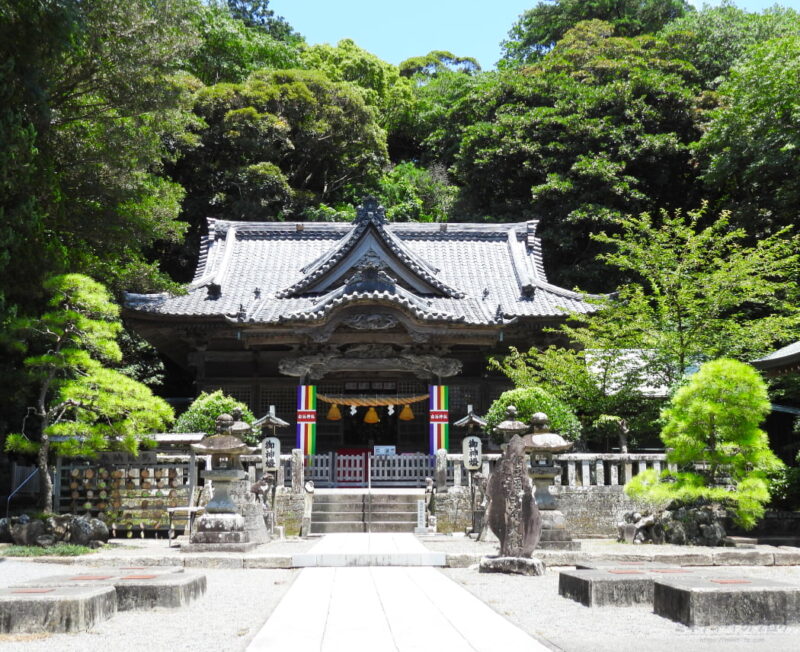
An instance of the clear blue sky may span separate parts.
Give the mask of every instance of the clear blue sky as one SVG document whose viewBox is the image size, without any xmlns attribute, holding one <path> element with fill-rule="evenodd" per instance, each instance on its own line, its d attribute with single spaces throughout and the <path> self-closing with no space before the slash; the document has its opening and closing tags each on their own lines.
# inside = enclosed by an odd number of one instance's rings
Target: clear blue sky
<svg viewBox="0 0 800 652">
<path fill-rule="evenodd" d="M 270 0 L 270 8 L 283 17 L 311 43 L 335 43 L 343 38 L 352 38 L 358 45 L 391 63 L 397 64 L 409 57 L 425 54 L 432 50 L 448 50 L 457 55 L 475 57 L 484 68 L 491 68 L 500 57 L 500 44 L 519 15 L 536 4 L 536 0 Z M 758 11 L 775 4 L 775 0 L 736 0 L 737 6 L 752 11 Z M 800 0 L 785 0 L 778 4 L 800 10 Z M 696 0 L 691 4 L 702 5 L 702 0 Z"/>
</svg>

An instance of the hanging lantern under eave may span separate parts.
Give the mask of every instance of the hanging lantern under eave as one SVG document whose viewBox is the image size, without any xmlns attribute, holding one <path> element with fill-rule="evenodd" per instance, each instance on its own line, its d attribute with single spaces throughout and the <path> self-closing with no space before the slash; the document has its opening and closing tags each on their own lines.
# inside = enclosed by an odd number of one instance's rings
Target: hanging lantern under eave
<svg viewBox="0 0 800 652">
<path fill-rule="evenodd" d="M 411 407 L 410 404 L 405 404 L 402 409 L 397 418 L 402 421 L 409 421 L 414 420 L 415 416 Z"/>
<path fill-rule="evenodd" d="M 331 406 L 326 416 L 327 419 L 333 421 L 338 421 L 342 419 L 342 416 L 338 405 L 334 403 Z"/>
<path fill-rule="evenodd" d="M 380 419 L 378 414 L 374 407 L 370 407 L 365 415 L 363 422 L 369 424 L 374 424 L 380 422 Z"/>
</svg>

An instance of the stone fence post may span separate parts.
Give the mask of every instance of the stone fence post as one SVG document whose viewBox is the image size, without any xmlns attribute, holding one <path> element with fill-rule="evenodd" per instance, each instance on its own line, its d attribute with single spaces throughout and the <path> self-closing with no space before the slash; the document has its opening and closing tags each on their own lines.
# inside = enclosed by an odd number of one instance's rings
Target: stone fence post
<svg viewBox="0 0 800 652">
<path fill-rule="evenodd" d="M 304 457 L 302 449 L 292 449 L 291 470 L 292 493 L 299 494 L 304 491 Z"/>
<path fill-rule="evenodd" d="M 447 491 L 447 449 L 440 449 L 436 451 L 435 464 L 435 481 L 437 492 L 441 492 L 443 493 Z"/>
</svg>

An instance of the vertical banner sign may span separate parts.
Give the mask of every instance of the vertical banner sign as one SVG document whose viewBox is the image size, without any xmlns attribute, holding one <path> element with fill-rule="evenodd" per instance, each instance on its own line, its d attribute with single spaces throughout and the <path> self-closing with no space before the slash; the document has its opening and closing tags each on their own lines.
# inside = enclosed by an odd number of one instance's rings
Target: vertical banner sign
<svg viewBox="0 0 800 652">
<path fill-rule="evenodd" d="M 449 416 L 448 412 L 449 404 L 449 396 L 448 387 L 443 385 L 433 385 L 429 387 L 430 395 L 430 440 L 431 454 L 435 454 L 438 449 L 447 449 L 449 441 Z"/>
<path fill-rule="evenodd" d="M 297 447 L 303 451 L 303 455 L 315 455 L 316 441 L 316 386 L 312 385 L 299 385 L 298 390 L 297 425 Z"/>
</svg>

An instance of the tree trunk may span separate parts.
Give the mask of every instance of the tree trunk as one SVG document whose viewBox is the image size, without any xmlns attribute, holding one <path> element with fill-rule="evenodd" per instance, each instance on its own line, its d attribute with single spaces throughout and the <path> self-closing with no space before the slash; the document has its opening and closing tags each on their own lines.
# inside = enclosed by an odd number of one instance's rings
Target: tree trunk
<svg viewBox="0 0 800 652">
<path fill-rule="evenodd" d="M 53 486 L 49 471 L 49 466 L 48 462 L 49 454 L 49 436 L 43 433 L 41 439 L 37 460 L 39 473 L 39 506 L 42 511 L 46 513 L 53 513 Z"/>
</svg>

